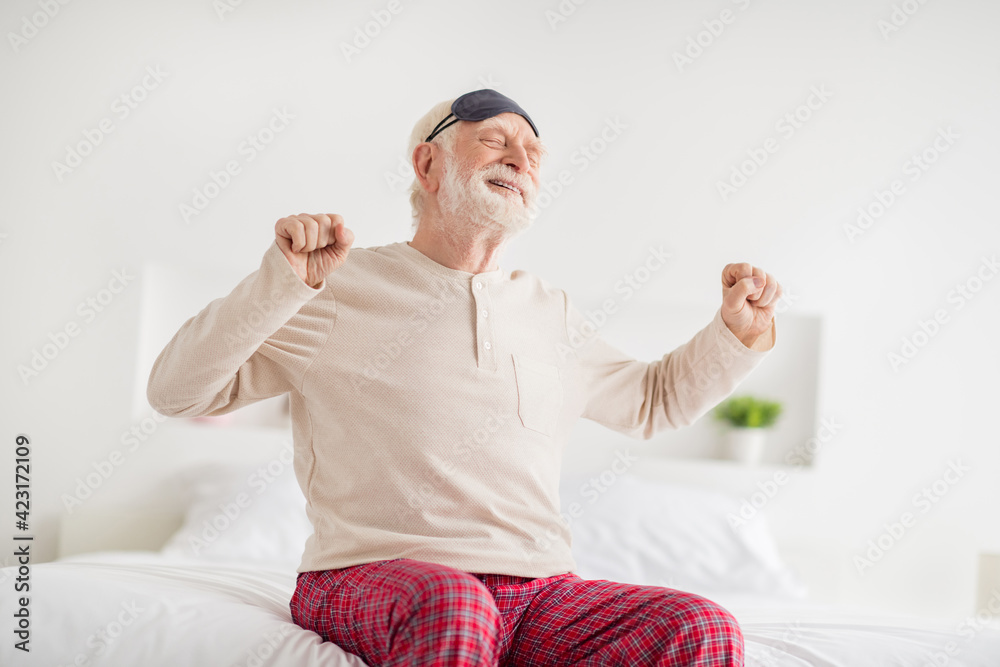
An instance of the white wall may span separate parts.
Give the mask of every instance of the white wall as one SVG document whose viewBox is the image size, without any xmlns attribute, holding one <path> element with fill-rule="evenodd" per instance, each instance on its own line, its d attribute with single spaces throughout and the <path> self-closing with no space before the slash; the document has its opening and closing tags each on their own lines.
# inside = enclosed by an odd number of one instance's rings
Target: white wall
<svg viewBox="0 0 1000 667">
<path fill-rule="evenodd" d="M 767 507 L 777 531 L 829 545 L 846 600 L 922 613 L 971 613 L 978 552 L 999 549 L 1000 461 L 996 424 L 1000 279 L 991 281 L 960 310 L 948 295 L 1000 249 L 997 194 L 1000 85 L 999 5 L 985 0 L 901 4 L 918 8 L 900 29 L 884 37 L 877 25 L 895 12 L 890 0 L 808 3 L 789 0 L 648 3 L 589 0 L 553 27 L 557 2 L 468 3 L 400 0 L 390 23 L 349 63 L 340 46 L 387 4 L 246 0 L 220 19 L 212 0 L 70 2 L 16 50 L 10 39 L 40 7 L 35 1 L 11 0 L 0 8 L 3 140 L 0 211 L 4 372 L 0 380 L 3 438 L 26 432 L 33 440 L 33 511 L 39 558 L 55 554 L 55 520 L 65 512 L 59 498 L 115 447 L 137 419 L 130 413 L 140 292 L 132 282 L 91 320 L 77 304 L 102 292 L 116 270 L 136 274 L 146 261 L 183 261 L 244 275 L 257 268 L 278 217 L 299 212 L 343 213 L 361 248 L 410 238 L 405 185 L 389 187 L 414 119 L 441 99 L 489 84 L 528 108 L 552 151 L 546 181 L 567 169 L 573 181 L 545 210 L 532 232 L 512 244 L 503 265 L 527 269 L 566 289 L 583 305 L 597 304 L 644 259 L 649 245 L 664 245 L 674 256 L 628 307 L 676 299 L 705 304 L 719 300 L 719 271 L 726 262 L 748 260 L 778 276 L 803 312 L 821 313 L 826 324 L 819 415 L 844 424 L 813 470 L 784 489 Z M 877 564 L 860 575 L 850 560 L 907 510 L 917 521 Z M 242 169 L 203 212 L 185 224 L 178 207 L 231 159 Z M 851 243 L 842 227 L 897 178 L 906 189 L 883 217 Z M 738 192 L 723 201 L 715 184 L 770 137 L 779 147 Z M 950 318 L 909 363 L 894 371 L 886 357 L 940 308 Z M 114 128 L 73 172 L 58 180 L 52 165 L 106 117 Z M 72 322 L 81 329 L 37 377 L 23 383 L 16 368 Z M 912 504 L 912 495 L 944 474 L 953 459 L 972 468 L 925 514 Z M 681 72 L 673 56 L 725 9 L 733 21 Z M 266 126 L 276 107 L 295 117 L 252 162 L 238 148 L 246 136 Z M 904 168 L 907 159 L 932 145 L 940 127 L 958 134 L 952 146 L 914 182 Z M 142 82 L 148 67 L 167 74 L 125 118 L 114 101 Z M 775 124 L 808 100 L 814 88 L 831 94 L 790 137 Z M 594 162 L 581 161 L 580 147 L 601 136 L 610 121 L 622 129 Z M 11 499 L 12 454 L 0 456 L 0 496 Z"/>
</svg>

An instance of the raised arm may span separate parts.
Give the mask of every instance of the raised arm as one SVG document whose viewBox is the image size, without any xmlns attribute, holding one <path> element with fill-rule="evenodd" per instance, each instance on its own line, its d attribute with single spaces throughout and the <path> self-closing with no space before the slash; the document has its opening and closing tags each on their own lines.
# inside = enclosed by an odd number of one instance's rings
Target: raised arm
<svg viewBox="0 0 1000 667">
<path fill-rule="evenodd" d="M 633 437 L 647 439 L 664 429 L 674 429 L 691 424 L 732 393 L 735 388 L 762 360 L 773 346 L 775 338 L 774 310 L 781 293 L 780 285 L 770 276 L 747 264 L 729 264 L 723 271 L 723 303 L 710 323 L 684 344 L 653 362 L 638 361 L 613 347 L 597 334 L 576 350 L 587 399 L 582 416 Z M 585 319 L 567 300 L 567 327 L 572 331 L 585 330 Z"/>
<path fill-rule="evenodd" d="M 260 268 L 242 281 L 228 296 L 213 301 L 181 327 L 155 361 L 147 386 L 147 397 L 151 406 L 163 415 L 187 417 L 224 414 L 248 404 L 287 392 L 298 386 L 306 369 L 334 325 L 335 300 L 323 321 L 295 316 L 306 304 L 325 290 L 325 278 L 345 261 L 354 237 L 339 215 L 299 215 L 280 219 L 275 226 L 275 241 L 264 254 Z"/>
</svg>

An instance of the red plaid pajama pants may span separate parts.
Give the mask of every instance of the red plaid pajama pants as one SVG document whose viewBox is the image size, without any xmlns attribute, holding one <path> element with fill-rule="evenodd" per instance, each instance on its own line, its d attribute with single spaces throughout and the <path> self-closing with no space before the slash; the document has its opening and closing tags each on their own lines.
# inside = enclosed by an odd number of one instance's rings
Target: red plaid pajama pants
<svg viewBox="0 0 1000 667">
<path fill-rule="evenodd" d="M 393 559 L 333 570 L 300 572 L 290 606 L 293 622 L 365 660 L 371 667 L 493 667 L 550 667 L 566 665 L 609 667 L 671 666 L 726 667 L 743 665 L 743 638 L 736 620 L 724 609 L 701 596 L 665 588 L 583 579 L 571 572 L 537 579 L 504 575 L 466 573 L 446 566 L 409 559 Z"/>
</svg>

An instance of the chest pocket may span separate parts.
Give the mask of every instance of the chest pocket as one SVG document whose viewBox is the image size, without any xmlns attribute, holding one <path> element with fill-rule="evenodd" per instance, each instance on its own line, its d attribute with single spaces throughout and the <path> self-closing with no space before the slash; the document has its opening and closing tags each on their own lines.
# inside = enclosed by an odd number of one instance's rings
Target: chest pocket
<svg viewBox="0 0 1000 667">
<path fill-rule="evenodd" d="M 514 354 L 513 358 L 518 397 L 518 415 L 524 427 L 549 436 L 553 434 L 563 402 L 563 390 L 558 368 L 550 364 Z"/>
</svg>

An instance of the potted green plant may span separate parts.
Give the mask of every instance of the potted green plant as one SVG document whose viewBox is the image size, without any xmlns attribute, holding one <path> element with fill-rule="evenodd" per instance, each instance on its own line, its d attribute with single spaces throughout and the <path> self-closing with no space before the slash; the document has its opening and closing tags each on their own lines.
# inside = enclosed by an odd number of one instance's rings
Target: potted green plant
<svg viewBox="0 0 1000 667">
<path fill-rule="evenodd" d="M 776 401 L 757 398 L 753 396 L 745 395 L 730 398 L 719 405 L 714 412 L 716 419 L 727 424 L 729 428 L 726 434 L 726 453 L 728 458 L 747 464 L 759 463 L 762 456 L 768 428 L 776 422 L 782 411 L 782 404 Z"/>
</svg>

